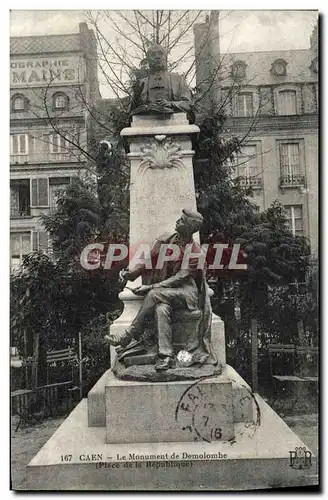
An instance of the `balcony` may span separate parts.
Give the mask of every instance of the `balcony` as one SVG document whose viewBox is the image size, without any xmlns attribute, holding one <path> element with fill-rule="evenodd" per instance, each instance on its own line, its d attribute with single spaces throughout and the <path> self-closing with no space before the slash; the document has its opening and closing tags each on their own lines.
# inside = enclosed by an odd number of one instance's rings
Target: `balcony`
<svg viewBox="0 0 328 500">
<path fill-rule="evenodd" d="M 18 209 L 11 208 L 10 215 L 11 218 L 22 218 L 31 217 L 31 211 L 30 207 L 25 207 L 27 208 L 16 208 Z"/>
<path fill-rule="evenodd" d="M 261 189 L 262 187 L 262 179 L 259 177 L 240 177 L 239 180 L 240 185 L 244 187 L 251 187 L 255 189 Z"/>
<path fill-rule="evenodd" d="M 280 176 L 280 187 L 285 188 L 291 188 L 295 187 L 297 188 L 306 186 L 305 185 L 305 176 L 303 175 L 288 175 L 284 176 Z"/>
</svg>

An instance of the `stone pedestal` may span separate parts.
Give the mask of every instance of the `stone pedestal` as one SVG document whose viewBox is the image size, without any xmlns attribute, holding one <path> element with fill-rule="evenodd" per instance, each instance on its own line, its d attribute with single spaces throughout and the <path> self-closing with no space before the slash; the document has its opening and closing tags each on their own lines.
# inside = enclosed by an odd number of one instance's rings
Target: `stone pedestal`
<svg viewBox="0 0 328 500">
<path fill-rule="evenodd" d="M 123 129 L 121 135 L 129 142 L 130 176 L 130 245 L 132 246 L 142 243 L 152 243 L 159 234 L 174 230 L 175 222 L 181 215 L 182 208 L 196 210 L 196 203 L 192 159 L 193 153 L 191 145 L 191 136 L 200 131 L 196 125 L 190 125 L 184 112 L 162 117 L 158 116 L 134 116 L 130 127 Z"/>
<path fill-rule="evenodd" d="M 148 382 L 129 382 L 118 380 L 111 373 L 105 391 L 106 419 L 106 429 L 107 443 L 117 444 L 122 443 L 133 443 L 190 442 L 198 439 L 208 442 L 219 439 L 228 440 L 234 438 L 232 391 L 232 382 L 225 376 L 215 377 L 193 383 L 189 381 L 165 382 L 152 383 Z"/>
</svg>

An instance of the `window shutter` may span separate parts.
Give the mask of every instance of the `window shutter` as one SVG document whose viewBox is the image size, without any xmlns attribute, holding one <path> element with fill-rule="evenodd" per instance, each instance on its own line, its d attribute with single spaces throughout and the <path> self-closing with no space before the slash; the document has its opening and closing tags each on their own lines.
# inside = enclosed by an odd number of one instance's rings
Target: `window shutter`
<svg viewBox="0 0 328 500">
<path fill-rule="evenodd" d="M 278 105 L 279 114 L 282 115 L 295 115 L 297 110 L 296 109 L 296 91 L 280 91 L 278 97 L 278 101 L 279 107 Z"/>
<path fill-rule="evenodd" d="M 36 207 L 40 206 L 41 207 L 49 205 L 49 195 L 48 182 L 48 178 L 39 178 L 37 179 L 32 179 L 31 182 L 31 191 L 32 189 L 31 198 L 32 201 L 31 206 Z"/>
<path fill-rule="evenodd" d="M 12 154 L 18 154 L 18 135 L 14 134 L 13 136 L 12 134 Z"/>
<path fill-rule="evenodd" d="M 43 133 L 41 139 L 42 143 L 41 147 L 41 151 L 47 153 L 52 152 L 52 135 L 48 133 Z"/>
<path fill-rule="evenodd" d="M 31 197 L 32 203 L 31 201 L 31 206 L 38 206 L 38 179 L 32 179 L 31 182 L 31 188 L 32 194 L 31 192 Z"/>
<path fill-rule="evenodd" d="M 37 251 L 38 249 L 38 232 L 34 231 L 33 230 L 32 237 L 32 247 L 33 251 Z"/>
<path fill-rule="evenodd" d="M 42 178 L 38 179 L 38 206 L 48 206 L 49 203 L 48 198 L 48 179 L 46 178 Z"/>
<path fill-rule="evenodd" d="M 29 153 L 32 154 L 34 153 L 35 147 L 35 138 L 32 134 L 31 136 L 26 136 L 28 141 L 29 147 Z"/>
<path fill-rule="evenodd" d="M 20 134 L 19 137 L 19 151 L 21 154 L 28 153 L 28 138 L 27 134 Z"/>
<path fill-rule="evenodd" d="M 39 234 L 39 250 L 45 252 L 47 252 L 48 248 L 48 233 L 44 231 L 40 231 Z"/>
</svg>

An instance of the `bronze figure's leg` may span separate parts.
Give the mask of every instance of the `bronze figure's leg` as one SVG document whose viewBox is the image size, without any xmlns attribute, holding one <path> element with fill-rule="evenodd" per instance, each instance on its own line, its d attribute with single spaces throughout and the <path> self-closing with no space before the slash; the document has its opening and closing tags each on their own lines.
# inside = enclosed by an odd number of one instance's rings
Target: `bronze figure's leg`
<svg viewBox="0 0 328 500">
<path fill-rule="evenodd" d="M 158 333 L 158 337 L 159 357 L 173 357 L 172 334 L 172 328 L 171 324 L 172 320 L 172 308 L 170 304 L 162 303 L 156 306 L 156 317 Z"/>
</svg>

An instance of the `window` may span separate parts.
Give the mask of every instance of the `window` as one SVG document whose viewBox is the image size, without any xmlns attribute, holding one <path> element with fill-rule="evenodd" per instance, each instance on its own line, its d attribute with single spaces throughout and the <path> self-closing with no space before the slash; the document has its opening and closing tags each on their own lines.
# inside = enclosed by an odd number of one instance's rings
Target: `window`
<svg viewBox="0 0 328 500">
<path fill-rule="evenodd" d="M 11 155 L 24 155 L 28 154 L 28 150 L 29 142 L 28 134 L 15 134 L 11 135 Z"/>
<path fill-rule="evenodd" d="M 304 154 L 302 140 L 297 142 L 281 142 L 279 147 L 280 167 L 280 187 L 304 187 L 305 183 L 304 168 Z"/>
<path fill-rule="evenodd" d="M 68 108 L 68 97 L 66 94 L 62 93 L 57 93 L 53 95 L 53 109 L 56 110 L 67 110 Z"/>
<path fill-rule="evenodd" d="M 246 93 L 239 93 L 236 97 L 236 116 L 242 117 L 253 116 L 253 94 L 250 92 Z"/>
<path fill-rule="evenodd" d="M 66 178 L 53 178 L 49 179 L 49 205 L 51 210 L 54 211 L 57 209 L 57 205 L 58 199 L 61 195 L 62 190 L 64 190 L 68 186 L 70 182 L 70 178 L 68 177 Z"/>
<path fill-rule="evenodd" d="M 300 151 L 298 143 L 286 143 L 280 145 L 280 156 L 281 176 L 288 176 L 292 177 L 300 174 Z"/>
<path fill-rule="evenodd" d="M 319 69 L 319 60 L 318 58 L 314 58 L 316 59 L 312 60 L 310 67 L 310 70 L 314 73 L 318 73 Z"/>
<path fill-rule="evenodd" d="M 318 85 L 315 85 L 314 88 L 315 97 L 316 105 L 316 109 L 318 112 L 319 108 L 319 90 Z"/>
<path fill-rule="evenodd" d="M 260 187 L 262 183 L 261 180 L 261 172 L 259 168 L 257 148 L 256 145 L 243 146 L 241 154 L 237 154 L 237 177 L 241 177 L 240 181 L 242 185 L 249 185 L 256 186 Z"/>
<path fill-rule="evenodd" d="M 31 201 L 31 206 L 36 207 L 49 207 L 49 182 L 48 178 L 36 178 L 31 180 L 31 197 L 32 203 Z"/>
<path fill-rule="evenodd" d="M 271 70 L 272 73 L 277 76 L 282 76 L 286 75 L 287 71 L 287 63 L 285 60 L 281 59 L 277 59 L 272 63 Z"/>
<path fill-rule="evenodd" d="M 303 234 L 303 222 L 302 205 L 289 205 L 284 207 L 285 210 L 288 223 L 288 226 L 294 236 L 302 236 Z"/>
<path fill-rule="evenodd" d="M 30 232 L 23 233 L 15 232 L 10 234 L 10 242 L 11 264 L 11 268 L 14 269 L 18 268 L 22 263 L 23 257 L 31 252 L 31 236 Z"/>
<path fill-rule="evenodd" d="M 23 112 L 27 110 L 27 99 L 21 94 L 15 94 L 12 98 L 11 112 Z"/>
<path fill-rule="evenodd" d="M 282 91 L 278 92 L 278 114 L 281 115 L 296 115 L 297 113 L 296 96 L 296 91 L 292 90 L 285 90 L 287 91 Z"/>
<path fill-rule="evenodd" d="M 28 179 L 21 179 L 10 182 L 10 217 L 22 217 L 30 215 L 30 184 Z"/>
<path fill-rule="evenodd" d="M 63 135 L 57 134 L 51 134 L 50 139 L 50 149 L 51 153 L 57 153 L 64 154 L 68 152 L 69 144 L 66 140 L 64 136 L 63 138 L 64 132 Z"/>
<path fill-rule="evenodd" d="M 33 251 L 39 251 L 48 252 L 49 248 L 49 237 L 47 232 L 43 231 L 33 231 L 32 236 L 32 241 Z"/>
<path fill-rule="evenodd" d="M 231 72 L 233 77 L 237 79 L 241 79 L 245 77 L 246 75 L 246 70 L 247 64 L 243 61 L 236 61 L 232 66 Z"/>
</svg>

